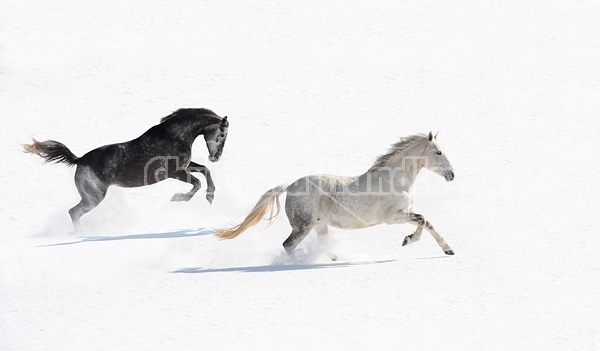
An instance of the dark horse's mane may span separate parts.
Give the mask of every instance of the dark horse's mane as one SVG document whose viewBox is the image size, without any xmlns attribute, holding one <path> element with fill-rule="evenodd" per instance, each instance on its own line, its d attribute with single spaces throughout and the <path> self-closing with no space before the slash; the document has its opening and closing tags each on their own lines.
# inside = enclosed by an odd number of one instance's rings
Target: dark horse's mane
<svg viewBox="0 0 600 351">
<path fill-rule="evenodd" d="M 213 116 L 218 119 L 220 119 L 220 117 L 210 109 L 200 108 L 182 108 L 177 110 L 171 114 L 161 119 L 160 122 L 161 123 L 172 120 L 176 118 L 180 118 L 193 117 L 201 115 L 208 115 Z"/>
</svg>

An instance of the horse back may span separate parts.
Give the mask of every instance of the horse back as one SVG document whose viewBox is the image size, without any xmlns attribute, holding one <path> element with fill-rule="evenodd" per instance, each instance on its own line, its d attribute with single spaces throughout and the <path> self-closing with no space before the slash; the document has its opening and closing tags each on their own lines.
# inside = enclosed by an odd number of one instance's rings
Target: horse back
<svg viewBox="0 0 600 351">
<path fill-rule="evenodd" d="M 80 158 L 79 164 L 87 167 L 96 174 L 99 179 L 108 185 L 117 185 L 125 187 L 136 187 L 153 184 L 157 182 L 168 178 L 168 174 L 182 168 L 186 168 L 191 159 L 191 142 L 173 134 L 165 124 L 159 124 L 152 127 L 140 136 L 130 141 L 102 146 L 92 150 Z"/>
</svg>

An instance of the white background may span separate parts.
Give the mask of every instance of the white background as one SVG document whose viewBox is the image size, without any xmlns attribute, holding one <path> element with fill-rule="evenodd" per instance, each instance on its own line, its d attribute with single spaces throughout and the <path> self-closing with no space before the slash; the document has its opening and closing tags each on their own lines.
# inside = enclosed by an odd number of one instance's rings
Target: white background
<svg viewBox="0 0 600 351">
<path fill-rule="evenodd" d="M 599 236 L 600 72 L 600 5 L 595 1 L 307 1 L 295 2 L 245 1 L 3 1 L 0 12 L 0 229 L 0 350 L 366 350 L 600 350 Z M 314 233 L 299 247 L 300 262 L 282 266 L 282 243 L 291 231 L 284 214 L 270 227 L 260 225 L 232 241 L 216 241 L 210 230 L 242 219 L 264 190 L 314 172 L 357 176 L 401 136 L 439 130 L 439 142 L 456 169 L 456 180 L 450 183 L 423 170 L 415 187 L 415 211 L 427 217 L 458 254 L 448 258 L 426 232 L 420 242 L 401 248 L 402 239 L 415 229 L 411 225 L 379 226 L 362 230 L 333 230 L 340 262 L 332 262 L 320 254 Z M 98 146 L 133 139 L 179 107 L 207 107 L 230 120 L 230 134 L 220 163 L 208 164 L 206 147 L 200 138 L 194 146 L 194 160 L 209 165 L 218 189 L 211 207 L 200 192 L 188 203 L 169 203 L 172 194 L 189 190 L 189 185 L 172 180 L 137 189 L 110 188 L 106 201 L 83 218 L 84 233 L 74 233 L 67 212 L 79 199 L 72 180 L 74 170 L 61 165 L 44 165 L 40 158 L 20 152 L 30 137 L 62 141 L 78 156 Z"/>
</svg>

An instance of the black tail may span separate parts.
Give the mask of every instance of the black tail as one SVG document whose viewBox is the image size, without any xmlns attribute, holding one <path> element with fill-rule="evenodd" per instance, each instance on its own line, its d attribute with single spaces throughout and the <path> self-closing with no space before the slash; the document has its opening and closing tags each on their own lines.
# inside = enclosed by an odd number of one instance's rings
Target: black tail
<svg viewBox="0 0 600 351">
<path fill-rule="evenodd" d="M 46 162 L 65 163 L 70 166 L 77 165 L 79 158 L 74 155 L 65 145 L 59 142 L 51 140 L 40 142 L 33 139 L 33 143 L 24 145 L 24 152 L 36 154 L 44 158 Z"/>
</svg>

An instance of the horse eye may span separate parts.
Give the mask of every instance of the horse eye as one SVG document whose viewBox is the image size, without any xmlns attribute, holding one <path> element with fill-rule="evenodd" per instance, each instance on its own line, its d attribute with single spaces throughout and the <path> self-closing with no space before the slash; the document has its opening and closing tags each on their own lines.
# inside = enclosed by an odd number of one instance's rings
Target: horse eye
<svg viewBox="0 0 600 351">
<path fill-rule="evenodd" d="M 441 151 L 437 151 L 436 154 L 438 155 L 442 155 L 442 152 Z"/>
</svg>

